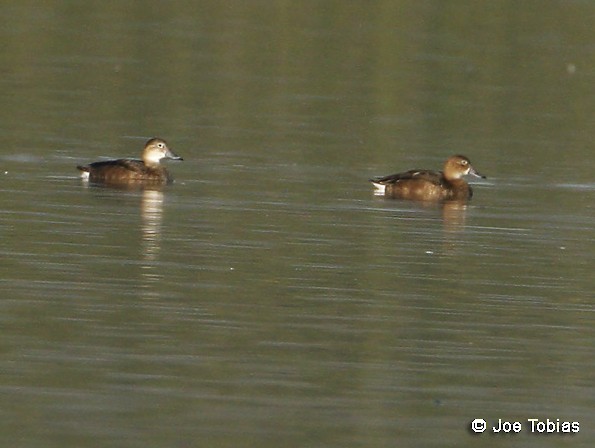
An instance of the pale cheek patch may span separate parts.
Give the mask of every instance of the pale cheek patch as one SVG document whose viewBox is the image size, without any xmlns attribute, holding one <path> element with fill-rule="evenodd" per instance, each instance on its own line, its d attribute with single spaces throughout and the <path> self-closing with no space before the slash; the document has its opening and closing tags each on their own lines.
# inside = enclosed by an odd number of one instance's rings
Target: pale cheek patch
<svg viewBox="0 0 595 448">
<path fill-rule="evenodd" d="M 161 153 L 152 153 L 144 160 L 150 164 L 159 164 L 163 156 Z"/>
</svg>

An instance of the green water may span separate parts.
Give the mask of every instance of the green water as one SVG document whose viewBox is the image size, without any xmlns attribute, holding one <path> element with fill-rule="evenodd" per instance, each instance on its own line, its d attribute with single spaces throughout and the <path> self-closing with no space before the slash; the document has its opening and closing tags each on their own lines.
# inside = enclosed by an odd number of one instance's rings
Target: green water
<svg viewBox="0 0 595 448">
<path fill-rule="evenodd" d="M 593 376 L 594 161 L 592 20 L 595 7 L 588 2 L 339 1 L 57 2 L 2 4 L 0 91 L 2 246 L 0 250 L 0 391 L 3 397 L 0 441 L 10 447 L 366 446 L 592 446 L 595 439 Z M 426 206 L 374 197 L 367 178 L 413 168 L 439 169 L 446 156 L 463 152 L 488 179 L 474 183 L 475 198 L 465 207 Z M 74 166 L 107 157 L 135 157 L 151 136 L 162 136 L 185 162 L 167 164 L 177 181 L 161 191 L 127 191 L 84 186 Z M 530 434 L 527 418 L 580 421 L 580 432 L 574 436 Z M 474 419 L 521 421 L 524 429 L 517 435 L 471 434 L 468 427 Z"/>
</svg>

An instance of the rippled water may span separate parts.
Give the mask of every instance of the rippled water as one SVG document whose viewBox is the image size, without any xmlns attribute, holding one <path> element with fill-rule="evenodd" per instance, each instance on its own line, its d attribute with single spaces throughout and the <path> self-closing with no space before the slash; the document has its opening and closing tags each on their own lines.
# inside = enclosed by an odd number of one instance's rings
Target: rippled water
<svg viewBox="0 0 595 448">
<path fill-rule="evenodd" d="M 594 196 L 590 91 L 593 79 L 584 18 L 594 11 L 587 3 L 568 2 L 563 17 L 551 5 L 535 16 L 520 7 L 474 11 L 437 2 L 402 3 L 380 2 L 377 10 L 338 2 L 288 6 L 232 2 L 234 7 L 203 2 L 196 9 L 174 2 L 166 15 L 158 16 L 159 3 L 133 20 L 130 12 L 112 7 L 84 11 L 2 6 L 16 24 L 3 32 L 8 42 L 2 78 L 4 148 L 0 157 L 2 214 L 0 389 L 3 395 L 2 439 L 6 446 L 477 446 L 591 446 L 594 440 L 593 357 Z M 474 183 L 475 197 L 469 204 L 427 205 L 375 197 L 367 178 L 413 168 L 439 168 L 448 154 L 464 152 L 489 179 Z M 177 181 L 164 189 L 122 190 L 83 185 L 74 166 L 105 157 L 136 156 L 146 137 L 163 136 L 185 162 L 167 164 Z M 468 427 L 474 418 L 520 420 L 524 430 L 518 435 L 472 435 Z M 528 431 L 528 418 L 580 421 L 580 434 L 539 436 Z M 474 13 L 483 27 L 460 24 L 455 18 Z M 77 42 L 71 22 L 88 31 Z M 157 16 L 167 24 L 155 31 Z"/>
</svg>

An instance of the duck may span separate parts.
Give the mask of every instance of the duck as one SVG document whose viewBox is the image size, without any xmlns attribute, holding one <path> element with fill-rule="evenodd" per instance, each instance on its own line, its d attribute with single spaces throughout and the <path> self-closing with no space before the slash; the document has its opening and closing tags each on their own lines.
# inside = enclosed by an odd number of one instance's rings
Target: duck
<svg viewBox="0 0 595 448">
<path fill-rule="evenodd" d="M 422 201 L 443 201 L 454 200 L 465 201 L 471 199 L 474 191 L 462 177 L 469 175 L 484 179 L 487 178 L 474 169 L 468 157 L 461 155 L 453 155 L 446 160 L 442 171 L 424 170 L 415 169 L 395 174 L 370 179 L 375 189 L 375 194 L 392 198 Z"/>
<path fill-rule="evenodd" d="M 168 184 L 172 183 L 174 179 L 165 167 L 161 164 L 161 160 L 168 159 L 182 161 L 183 158 L 175 154 L 168 146 L 165 140 L 155 137 L 148 140 L 144 146 L 141 159 L 126 158 L 122 159 L 94 162 L 87 165 L 78 165 L 77 167 L 83 180 L 95 183 L 112 183 L 116 184 L 135 183 Z"/>
</svg>

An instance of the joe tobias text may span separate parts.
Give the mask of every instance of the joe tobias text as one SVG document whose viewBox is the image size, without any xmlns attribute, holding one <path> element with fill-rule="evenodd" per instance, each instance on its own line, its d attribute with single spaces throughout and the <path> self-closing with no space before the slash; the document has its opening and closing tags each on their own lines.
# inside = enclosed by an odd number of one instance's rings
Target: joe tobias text
<svg viewBox="0 0 595 448">
<path fill-rule="evenodd" d="M 580 423 L 576 421 L 565 421 L 547 419 L 543 420 L 535 418 L 528 418 L 525 424 L 519 421 L 509 421 L 500 418 L 489 429 L 485 420 L 481 419 L 476 419 L 471 422 L 471 428 L 474 433 L 483 433 L 486 429 L 495 434 L 519 433 L 522 431 L 527 431 L 531 433 L 546 434 L 574 434 L 580 432 Z"/>
</svg>

